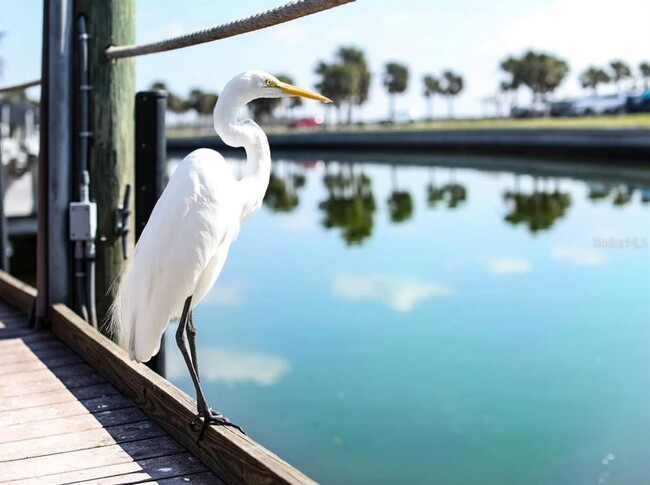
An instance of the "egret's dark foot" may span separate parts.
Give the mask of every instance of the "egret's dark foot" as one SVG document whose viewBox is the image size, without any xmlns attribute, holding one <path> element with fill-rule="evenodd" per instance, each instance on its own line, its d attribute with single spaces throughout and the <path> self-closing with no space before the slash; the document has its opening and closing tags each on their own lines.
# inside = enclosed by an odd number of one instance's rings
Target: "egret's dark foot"
<svg viewBox="0 0 650 485">
<path fill-rule="evenodd" d="M 208 426 L 212 425 L 233 427 L 238 430 L 243 434 L 246 435 L 243 429 L 239 426 L 231 421 L 220 413 L 209 408 L 207 410 L 196 415 L 190 424 L 193 431 L 196 431 L 196 425 L 203 417 L 203 423 L 199 435 L 198 440 L 199 444 L 203 439 Z"/>
</svg>

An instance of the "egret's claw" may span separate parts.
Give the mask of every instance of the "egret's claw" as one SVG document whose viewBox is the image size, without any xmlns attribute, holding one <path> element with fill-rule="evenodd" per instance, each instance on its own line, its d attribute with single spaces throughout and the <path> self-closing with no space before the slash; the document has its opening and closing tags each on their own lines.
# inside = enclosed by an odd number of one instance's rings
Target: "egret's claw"
<svg viewBox="0 0 650 485">
<path fill-rule="evenodd" d="M 239 430 L 242 434 L 246 435 L 245 431 L 239 426 L 231 421 L 220 413 L 209 408 L 205 411 L 200 413 L 195 416 L 191 423 L 191 427 L 193 431 L 196 431 L 196 423 L 203 417 L 203 424 L 200 431 L 197 443 L 200 443 L 204 438 L 205 433 L 209 425 L 226 426 Z"/>
</svg>

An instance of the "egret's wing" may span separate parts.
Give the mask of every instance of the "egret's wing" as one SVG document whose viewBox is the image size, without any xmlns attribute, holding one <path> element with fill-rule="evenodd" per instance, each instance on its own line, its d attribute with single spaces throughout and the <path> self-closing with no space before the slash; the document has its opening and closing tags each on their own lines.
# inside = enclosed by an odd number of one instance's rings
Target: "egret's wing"
<svg viewBox="0 0 650 485">
<path fill-rule="evenodd" d="M 158 350 L 161 336 L 171 319 L 179 316 L 186 298 L 194 293 L 207 268 L 213 268 L 213 260 L 224 260 L 231 240 L 236 236 L 239 226 L 234 180 L 223 158 L 212 150 L 198 150 L 191 154 L 180 164 L 156 205 L 137 244 L 133 260 L 122 281 L 118 297 L 120 316 L 129 338 L 128 346 L 133 357 L 140 361 L 148 360 Z"/>
</svg>

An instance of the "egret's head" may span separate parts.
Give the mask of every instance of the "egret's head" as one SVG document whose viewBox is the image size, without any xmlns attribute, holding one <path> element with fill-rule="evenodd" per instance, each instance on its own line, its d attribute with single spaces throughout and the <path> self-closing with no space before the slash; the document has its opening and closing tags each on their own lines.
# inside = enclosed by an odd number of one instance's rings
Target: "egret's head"
<svg viewBox="0 0 650 485">
<path fill-rule="evenodd" d="M 281 81 L 271 74 L 261 71 L 247 71 L 232 79 L 224 89 L 224 93 L 232 90 L 233 93 L 245 97 L 247 102 L 259 98 L 273 98 L 297 96 L 312 99 L 326 103 L 333 103 L 330 99 L 316 93 L 290 85 Z"/>
</svg>

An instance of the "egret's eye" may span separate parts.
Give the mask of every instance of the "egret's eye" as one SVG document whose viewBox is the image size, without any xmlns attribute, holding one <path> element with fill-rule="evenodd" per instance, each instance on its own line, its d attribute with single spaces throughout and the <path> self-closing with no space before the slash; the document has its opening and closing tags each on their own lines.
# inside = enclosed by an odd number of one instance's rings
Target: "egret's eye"
<svg viewBox="0 0 650 485">
<path fill-rule="evenodd" d="M 266 79 L 265 83 L 267 87 L 272 87 L 276 86 L 276 84 L 274 80 L 270 79 Z"/>
</svg>

